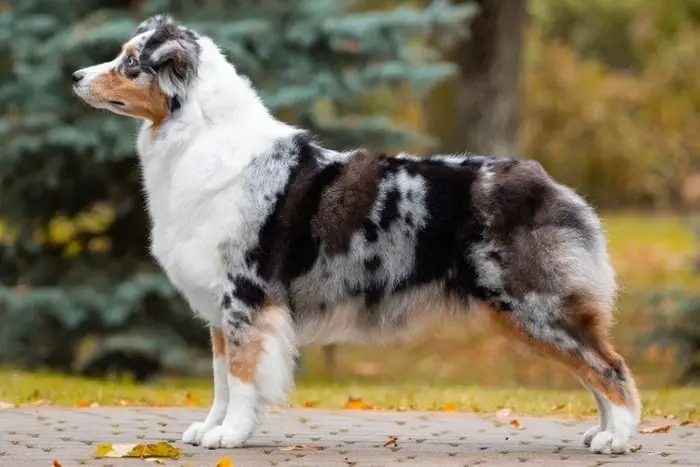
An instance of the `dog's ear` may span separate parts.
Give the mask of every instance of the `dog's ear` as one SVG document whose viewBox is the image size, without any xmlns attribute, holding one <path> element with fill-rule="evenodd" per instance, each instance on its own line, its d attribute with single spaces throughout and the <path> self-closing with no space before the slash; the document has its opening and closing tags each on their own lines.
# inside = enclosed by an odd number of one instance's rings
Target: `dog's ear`
<svg viewBox="0 0 700 467">
<path fill-rule="evenodd" d="M 155 75 L 163 92 L 170 97 L 184 98 L 189 85 L 196 75 L 199 62 L 199 46 L 196 33 L 177 25 L 168 17 L 157 16 L 144 22 L 140 28 L 153 29 L 153 33 L 148 39 L 141 50 L 139 61 L 143 70 Z"/>
</svg>

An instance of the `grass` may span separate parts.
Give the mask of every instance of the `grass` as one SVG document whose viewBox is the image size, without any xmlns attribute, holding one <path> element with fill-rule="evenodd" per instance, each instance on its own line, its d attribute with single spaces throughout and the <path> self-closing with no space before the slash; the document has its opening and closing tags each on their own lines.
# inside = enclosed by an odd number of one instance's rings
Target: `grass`
<svg viewBox="0 0 700 467">
<path fill-rule="evenodd" d="M 553 415 L 578 418 L 596 415 L 596 407 L 591 396 L 584 390 L 560 390 L 510 387 L 492 388 L 475 386 L 398 384 L 385 386 L 361 383 L 344 385 L 339 384 L 301 383 L 290 399 L 292 407 L 314 407 L 334 409 L 463 411 L 490 414 L 506 408 L 519 415 Z M 207 407 L 210 402 L 211 382 L 203 380 L 165 379 L 150 384 L 141 384 L 126 380 L 102 380 L 77 377 L 51 372 L 32 373 L 1 369 L 0 381 L 7 381 L 0 386 L 0 402 L 21 405 L 42 405 L 87 407 L 96 404 L 100 406 L 180 406 Z M 688 401 L 700 401 L 700 388 L 672 388 L 668 389 L 643 391 L 644 416 L 648 417 L 672 415 L 684 420 L 700 420 L 696 405 Z"/>
</svg>

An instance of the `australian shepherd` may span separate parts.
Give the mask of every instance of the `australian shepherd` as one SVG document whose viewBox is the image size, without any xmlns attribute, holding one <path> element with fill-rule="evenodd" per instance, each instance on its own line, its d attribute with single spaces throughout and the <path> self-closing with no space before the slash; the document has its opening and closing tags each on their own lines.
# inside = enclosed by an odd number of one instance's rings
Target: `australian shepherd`
<svg viewBox="0 0 700 467">
<path fill-rule="evenodd" d="M 480 314 L 488 317 L 512 339 L 526 344 L 537 353 L 567 366 L 595 397 L 601 421 L 585 433 L 583 441 L 595 453 L 626 453 L 640 418 L 640 403 L 632 374 L 609 340 L 616 290 L 615 275 L 608 258 L 605 235 L 594 209 L 571 189 L 554 181 L 536 161 L 472 155 L 386 156 L 362 148 L 346 152 L 325 148 L 304 130 L 277 120 L 268 110 L 250 81 L 236 71 L 212 39 L 175 22 L 170 16 L 157 15 L 141 23 L 113 60 L 73 72 L 73 91 L 90 106 L 143 120 L 136 143 L 152 223 L 151 253 L 195 313 L 210 326 L 213 361 L 214 397 L 207 417 L 185 430 L 182 441 L 210 448 L 233 448 L 243 445 L 257 425 L 266 405 L 283 403 L 294 382 L 294 366 L 299 346 L 347 341 L 386 341 L 425 329 L 439 319 Z"/>
</svg>

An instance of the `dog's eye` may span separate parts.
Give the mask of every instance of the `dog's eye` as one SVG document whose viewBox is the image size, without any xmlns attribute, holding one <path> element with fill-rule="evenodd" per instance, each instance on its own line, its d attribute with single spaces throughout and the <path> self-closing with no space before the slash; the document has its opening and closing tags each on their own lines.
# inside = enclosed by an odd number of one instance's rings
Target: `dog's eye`
<svg viewBox="0 0 700 467">
<path fill-rule="evenodd" d="M 138 60 L 133 56 L 129 56 L 126 61 L 127 66 L 131 67 L 135 67 L 138 63 Z"/>
</svg>

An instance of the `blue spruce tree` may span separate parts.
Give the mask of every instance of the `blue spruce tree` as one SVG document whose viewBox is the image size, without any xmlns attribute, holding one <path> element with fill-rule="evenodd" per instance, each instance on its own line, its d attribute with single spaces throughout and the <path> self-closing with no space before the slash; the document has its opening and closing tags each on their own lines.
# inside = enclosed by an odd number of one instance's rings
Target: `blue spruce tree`
<svg viewBox="0 0 700 467">
<path fill-rule="evenodd" d="M 340 0 L 142 0 L 22 0 L 0 11 L 0 206 L 0 361 L 31 367 L 41 365 L 93 375 L 126 368 L 142 378 L 158 371 L 194 373 L 209 371 L 207 331 L 194 323 L 191 313 L 147 254 L 148 225 L 132 141 L 138 122 L 108 114 L 97 115 L 71 94 L 70 75 L 74 69 L 111 59 L 146 16 L 163 11 L 214 38 L 241 72 L 250 76 L 267 104 L 282 119 L 309 128 L 325 144 L 340 148 L 367 146 L 388 151 L 428 142 L 425 136 L 394 124 L 388 116 L 367 114 L 357 102 L 373 90 L 407 85 L 423 90 L 455 72 L 454 65 L 438 61 L 424 38 L 452 40 L 465 30 L 476 8 L 469 4 L 455 6 L 441 0 L 426 7 L 351 11 L 352 2 Z"/>
</svg>

